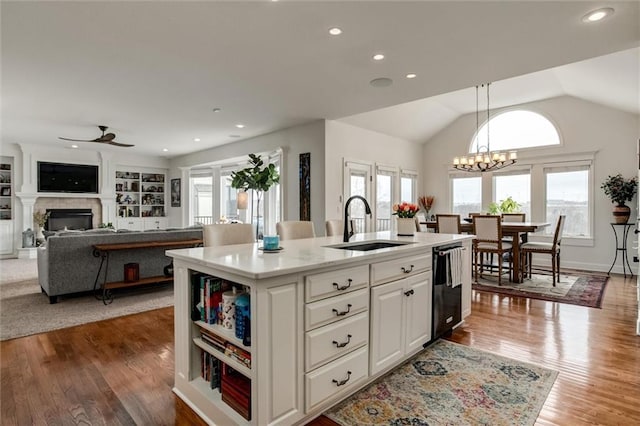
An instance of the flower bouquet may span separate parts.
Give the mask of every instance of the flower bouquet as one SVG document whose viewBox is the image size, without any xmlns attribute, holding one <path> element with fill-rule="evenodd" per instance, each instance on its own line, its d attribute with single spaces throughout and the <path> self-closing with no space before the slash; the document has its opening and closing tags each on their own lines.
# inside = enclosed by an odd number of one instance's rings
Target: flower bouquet
<svg viewBox="0 0 640 426">
<path fill-rule="evenodd" d="M 397 215 L 400 218 L 412 218 L 415 216 L 419 209 L 418 205 L 411 203 L 403 202 L 399 204 L 393 204 L 393 215 Z"/>
</svg>

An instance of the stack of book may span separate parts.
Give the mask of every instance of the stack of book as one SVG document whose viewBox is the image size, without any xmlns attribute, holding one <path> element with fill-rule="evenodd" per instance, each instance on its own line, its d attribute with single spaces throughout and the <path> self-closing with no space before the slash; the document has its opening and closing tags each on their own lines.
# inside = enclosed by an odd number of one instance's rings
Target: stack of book
<svg viewBox="0 0 640 426">
<path fill-rule="evenodd" d="M 251 421 L 251 382 L 250 380 L 227 365 L 222 362 L 222 369 L 221 390 L 222 400 L 230 406 L 246 419 Z"/>
<path fill-rule="evenodd" d="M 216 358 L 211 355 L 205 351 L 202 351 L 202 365 L 201 376 L 208 382 L 209 382 L 212 389 L 221 388 L 221 373 L 220 369 L 222 363 Z"/>
</svg>

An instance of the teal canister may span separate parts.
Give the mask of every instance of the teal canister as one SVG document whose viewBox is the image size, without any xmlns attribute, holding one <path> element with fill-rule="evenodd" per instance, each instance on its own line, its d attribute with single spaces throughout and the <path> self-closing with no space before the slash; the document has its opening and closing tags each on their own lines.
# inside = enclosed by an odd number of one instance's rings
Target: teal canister
<svg viewBox="0 0 640 426">
<path fill-rule="evenodd" d="M 250 298 L 249 293 L 244 292 L 238 295 L 236 302 L 236 319 L 235 336 L 239 339 L 243 339 L 245 332 L 245 327 L 249 324 L 250 314 Z"/>
</svg>

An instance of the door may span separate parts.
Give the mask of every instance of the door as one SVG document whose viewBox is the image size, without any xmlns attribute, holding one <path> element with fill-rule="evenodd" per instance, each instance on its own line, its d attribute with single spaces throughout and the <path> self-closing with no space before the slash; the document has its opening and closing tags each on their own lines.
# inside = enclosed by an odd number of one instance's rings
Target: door
<svg viewBox="0 0 640 426">
<path fill-rule="evenodd" d="M 405 293 L 406 301 L 406 344 L 405 353 L 410 353 L 420 348 L 431 339 L 432 323 L 431 313 L 432 311 L 432 282 L 431 273 L 427 272 L 405 279 L 408 283 L 408 289 Z"/>
<path fill-rule="evenodd" d="M 370 375 L 375 374 L 404 356 L 405 341 L 405 318 L 404 311 L 406 295 L 404 295 L 407 279 L 403 279 L 371 288 L 371 330 L 370 353 Z"/>
<path fill-rule="evenodd" d="M 372 166 L 368 164 L 349 161 L 344 161 L 344 168 L 343 208 L 350 196 L 357 195 L 364 197 L 369 203 L 375 214 L 375 205 L 371 203 L 371 198 Z M 349 209 L 349 215 L 354 224 L 354 231 L 357 233 L 370 232 L 369 218 L 365 213 L 365 208 L 364 204 L 358 200 L 350 204 Z"/>
</svg>

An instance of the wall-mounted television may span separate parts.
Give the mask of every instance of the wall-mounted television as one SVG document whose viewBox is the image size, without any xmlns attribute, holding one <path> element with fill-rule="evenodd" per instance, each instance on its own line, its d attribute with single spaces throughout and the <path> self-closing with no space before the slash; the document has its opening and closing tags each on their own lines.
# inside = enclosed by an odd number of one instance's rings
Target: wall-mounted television
<svg viewBox="0 0 640 426">
<path fill-rule="evenodd" d="M 38 161 L 38 192 L 82 193 L 98 193 L 98 165 L 67 164 L 61 163 L 42 162 Z"/>
</svg>

